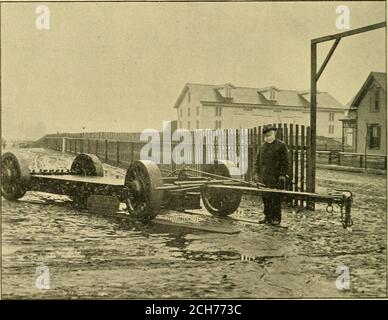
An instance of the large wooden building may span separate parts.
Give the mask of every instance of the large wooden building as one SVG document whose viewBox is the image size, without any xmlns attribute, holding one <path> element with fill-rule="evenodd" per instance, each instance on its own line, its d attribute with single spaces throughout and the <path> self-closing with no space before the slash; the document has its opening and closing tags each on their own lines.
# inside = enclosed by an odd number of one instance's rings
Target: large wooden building
<svg viewBox="0 0 388 320">
<path fill-rule="evenodd" d="M 371 72 L 366 80 L 358 92 L 348 105 L 349 109 L 346 117 L 342 119 L 343 125 L 343 141 L 346 146 L 351 147 L 352 151 L 359 153 L 363 153 L 385 155 L 387 154 L 387 134 L 386 130 L 387 114 L 386 91 L 386 74 L 379 72 Z"/>
<path fill-rule="evenodd" d="M 231 84 L 220 85 L 186 84 L 179 96 L 174 106 L 177 111 L 178 128 L 183 128 L 191 130 L 195 129 L 242 128 L 249 128 L 270 123 L 281 123 L 305 125 L 309 125 L 310 119 L 310 96 L 309 91 L 282 90 L 275 87 L 257 88 L 238 87 Z M 342 124 L 339 119 L 345 117 L 345 107 L 327 92 L 318 92 L 317 97 L 317 135 L 340 139 L 342 138 Z"/>
</svg>

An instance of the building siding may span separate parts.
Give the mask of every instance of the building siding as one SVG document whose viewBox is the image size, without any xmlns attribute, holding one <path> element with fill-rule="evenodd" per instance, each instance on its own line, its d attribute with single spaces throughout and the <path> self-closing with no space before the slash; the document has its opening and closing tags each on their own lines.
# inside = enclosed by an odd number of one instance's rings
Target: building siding
<svg viewBox="0 0 388 320">
<path fill-rule="evenodd" d="M 285 90 L 279 92 L 284 92 L 282 100 L 287 99 L 289 104 L 279 104 L 279 100 L 272 104 L 264 104 L 261 102 L 242 102 L 245 100 L 263 100 L 258 95 L 257 89 L 247 88 L 236 88 L 236 95 L 233 102 L 223 101 L 215 101 L 219 99 L 215 93 L 216 89 L 212 86 L 206 85 L 187 85 L 184 89 L 179 97 L 175 107 L 177 111 L 178 127 L 192 130 L 197 128 L 197 120 L 199 125 L 199 129 L 215 129 L 219 127 L 224 129 L 231 128 L 251 128 L 270 123 L 274 123 L 302 125 L 308 126 L 310 122 L 310 116 L 309 103 L 304 99 L 309 97 L 298 91 L 289 91 Z M 329 103 L 328 107 L 317 107 L 317 135 L 338 139 L 342 139 L 342 123 L 338 120 L 344 117 L 345 113 L 345 109 L 334 99 L 334 106 Z M 216 108 L 221 108 L 221 116 L 216 112 Z M 197 115 L 196 108 L 199 107 L 199 115 Z M 190 115 L 188 115 L 188 108 L 190 108 Z M 325 93 L 326 100 L 329 95 Z M 190 121 L 190 128 L 187 126 Z M 333 126 L 330 131 L 329 126 Z"/>
<path fill-rule="evenodd" d="M 381 88 L 380 101 L 380 112 L 371 112 L 371 107 L 374 100 L 372 96 L 374 91 L 373 90 L 374 87 L 379 87 L 378 83 L 375 80 L 365 95 L 361 100 L 359 106 L 358 104 L 357 112 L 356 133 L 356 151 L 360 153 L 365 153 L 366 137 L 366 123 L 373 124 L 379 124 L 381 127 L 380 149 L 370 149 L 368 146 L 366 150 L 368 154 L 378 154 L 385 155 L 387 151 L 386 146 L 387 142 L 386 123 L 387 115 L 386 92 L 384 92 L 385 88 Z"/>
<path fill-rule="evenodd" d="M 191 122 L 195 122 L 196 118 L 200 118 L 200 129 L 215 129 L 216 124 L 216 120 L 221 120 L 221 128 L 251 128 L 270 123 L 278 123 L 295 124 L 308 126 L 310 121 L 310 114 L 309 110 L 286 107 L 280 111 L 278 108 L 274 110 L 269 106 L 264 106 L 260 107 L 254 106 L 239 107 L 227 106 L 221 106 L 221 116 L 216 116 L 216 105 L 201 105 L 202 117 L 191 116 Z M 342 137 L 342 123 L 338 120 L 344 117 L 344 110 L 336 111 L 337 110 L 323 111 L 318 110 L 317 115 L 318 119 L 317 124 L 317 135 L 339 139 Z M 334 125 L 334 133 L 329 133 L 329 125 Z M 334 119 L 329 122 L 329 114 L 331 111 L 334 115 Z M 183 123 L 183 128 L 187 128 L 186 123 L 188 118 L 186 117 Z M 188 107 L 183 104 L 178 109 Z"/>
</svg>

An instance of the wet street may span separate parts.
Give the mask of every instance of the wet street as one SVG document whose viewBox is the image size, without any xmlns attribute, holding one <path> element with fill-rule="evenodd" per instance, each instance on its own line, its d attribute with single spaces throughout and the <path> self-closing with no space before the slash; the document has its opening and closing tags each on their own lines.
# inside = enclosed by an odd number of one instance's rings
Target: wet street
<svg viewBox="0 0 388 320">
<path fill-rule="evenodd" d="M 345 230 L 341 227 L 339 208 L 335 207 L 334 213 L 327 213 L 323 204 L 318 204 L 316 212 L 298 211 L 288 207 L 283 209 L 283 224 L 289 228 L 270 227 L 242 221 L 222 220 L 208 216 L 205 210 L 197 211 L 197 215 L 187 215 L 189 220 L 201 217 L 223 228 L 232 228 L 240 232 L 233 234 L 211 232 L 153 222 L 147 225 L 131 220 L 125 214 L 110 215 L 96 214 L 76 211 L 67 197 L 29 191 L 20 201 L 13 202 L 2 199 L 2 297 L 6 299 L 25 298 L 62 298 L 66 299 L 85 298 L 256 298 L 369 297 L 386 295 L 386 176 L 324 170 L 317 172 L 318 193 L 337 188 L 350 190 L 355 194 L 352 213 L 354 224 L 351 230 Z M 22 151 L 29 160 L 32 168 L 54 168 L 69 167 L 74 156 L 41 149 L 31 149 Z M 246 195 L 239 210 L 232 216 L 254 221 L 262 218 L 262 201 Z M 38 289 L 35 284 L 37 277 L 36 268 L 40 265 L 47 266 L 50 274 L 50 289 Z M 339 266 L 347 266 L 350 272 L 350 289 L 338 290 L 335 284 L 338 275 L 336 271 Z M 125 170 L 104 164 L 105 174 L 113 177 L 124 174 Z M 183 214 L 163 211 L 161 217 L 179 217 Z"/>
</svg>

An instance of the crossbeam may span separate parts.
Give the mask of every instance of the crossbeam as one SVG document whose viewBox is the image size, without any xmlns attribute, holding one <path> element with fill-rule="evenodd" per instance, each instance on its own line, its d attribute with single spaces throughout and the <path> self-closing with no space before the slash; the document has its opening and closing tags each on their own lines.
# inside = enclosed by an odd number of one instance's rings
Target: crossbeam
<svg viewBox="0 0 388 320">
<path fill-rule="evenodd" d="M 386 22 L 382 22 L 374 24 L 363 27 L 358 28 L 343 32 L 325 36 L 319 37 L 311 40 L 312 43 L 319 43 L 328 41 L 341 38 L 350 36 L 366 32 L 385 27 L 386 26 Z"/>
</svg>

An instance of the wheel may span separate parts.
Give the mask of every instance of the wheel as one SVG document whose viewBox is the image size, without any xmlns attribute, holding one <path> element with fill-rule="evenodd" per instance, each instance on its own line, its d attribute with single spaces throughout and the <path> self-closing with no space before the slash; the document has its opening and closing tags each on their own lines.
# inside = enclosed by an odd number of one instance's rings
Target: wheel
<svg viewBox="0 0 388 320">
<path fill-rule="evenodd" d="M 91 176 L 100 176 L 100 177 L 104 176 L 104 173 L 102 164 L 98 157 L 94 155 L 82 153 L 82 154 L 77 155 L 75 159 L 73 161 L 71 167 L 71 172 L 76 175 Z"/>
<path fill-rule="evenodd" d="M 129 190 L 129 200 L 127 203 L 129 213 L 133 217 L 148 220 L 155 218 L 159 211 L 162 203 L 163 193 L 161 190 L 155 190 L 155 187 L 159 187 L 163 185 L 162 176 L 160 170 L 156 164 L 149 160 L 139 160 L 130 165 L 127 171 L 125 179 L 125 186 L 127 186 Z"/>
<path fill-rule="evenodd" d="M 27 190 L 30 180 L 30 174 L 28 165 L 26 161 L 22 156 L 7 152 L 1 156 L 1 192 L 3 197 L 9 200 L 15 200 L 23 197 Z"/>
<path fill-rule="evenodd" d="M 242 194 L 237 192 L 222 190 L 210 189 L 205 186 L 201 188 L 201 193 L 202 201 L 204 205 L 208 212 L 216 216 L 226 216 L 231 214 L 237 210 L 241 202 Z M 222 176 L 236 179 L 240 179 L 240 176 L 231 175 L 230 170 L 236 167 L 233 162 L 226 160 L 215 160 L 215 164 L 209 165 L 205 168 L 206 172 Z"/>
<path fill-rule="evenodd" d="M 71 170 L 72 174 L 76 175 L 89 176 L 97 176 L 102 177 L 104 174 L 102 163 L 97 156 L 90 154 L 79 154 L 73 161 L 71 166 Z M 78 191 L 70 196 L 75 206 L 79 209 L 87 209 L 87 200 L 90 194 L 83 193 L 82 190 L 75 190 Z"/>
</svg>

